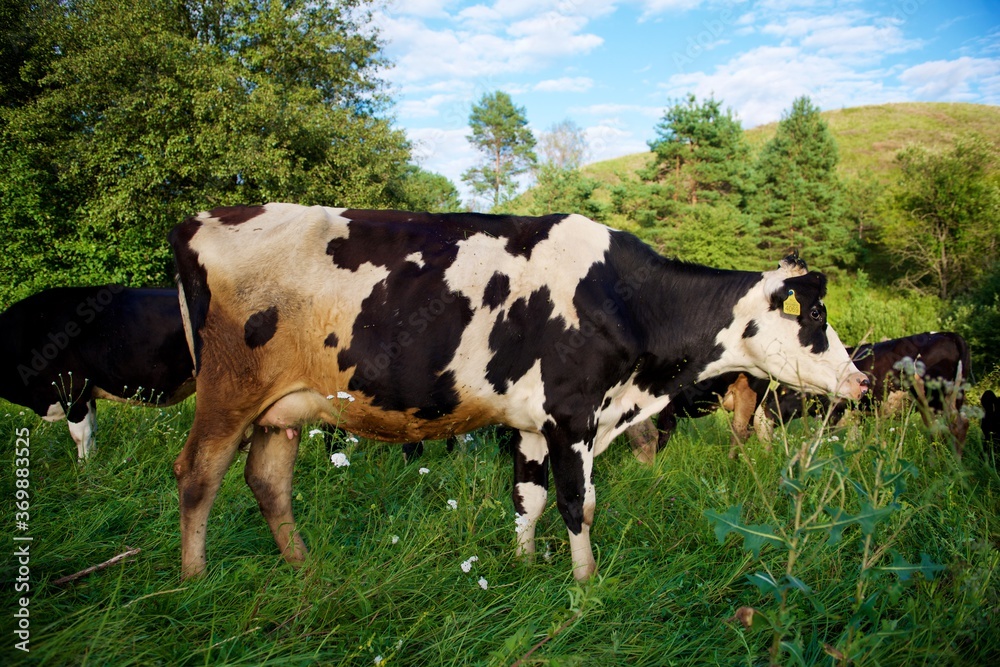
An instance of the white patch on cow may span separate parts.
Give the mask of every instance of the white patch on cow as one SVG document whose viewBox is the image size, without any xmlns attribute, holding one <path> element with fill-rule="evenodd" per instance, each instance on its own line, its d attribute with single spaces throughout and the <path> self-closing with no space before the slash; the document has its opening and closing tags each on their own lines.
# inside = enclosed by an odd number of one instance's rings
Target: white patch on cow
<svg viewBox="0 0 1000 667">
<path fill-rule="evenodd" d="M 75 422 L 69 421 L 68 424 L 70 433 L 77 446 L 78 454 L 78 458 L 83 460 L 88 458 L 94 446 L 94 433 L 96 429 L 96 415 L 93 403 L 90 403 L 86 414 L 80 422 Z"/>
<path fill-rule="evenodd" d="M 459 249 L 455 260 L 444 275 L 449 288 L 468 297 L 477 308 L 481 307 L 484 289 L 493 275 L 498 272 L 507 275 L 510 281 L 510 294 L 500 307 L 505 308 L 518 299 L 525 298 L 544 287 L 548 289 L 554 305 L 553 317 L 562 317 L 569 325 L 579 327 L 580 319 L 573 302 L 578 284 L 588 273 L 593 264 L 603 261 L 610 244 L 610 228 L 573 213 L 551 228 L 548 237 L 535 245 L 528 260 L 523 256 L 511 254 L 505 249 L 509 239 L 494 237 L 484 233 L 475 234 L 457 244 Z"/>
<path fill-rule="evenodd" d="M 602 399 L 602 406 L 609 397 L 611 401 L 608 407 L 600 410 L 597 418 L 598 428 L 594 446 L 594 456 L 600 455 L 616 437 L 632 425 L 648 419 L 663 409 L 669 402 L 669 396 L 656 396 L 634 385 L 634 376 L 628 380 L 613 387 L 607 391 Z M 619 424 L 622 416 L 635 408 L 639 408 L 638 412 L 625 422 Z"/>
<path fill-rule="evenodd" d="M 416 264 L 419 268 L 423 268 L 425 264 L 422 254 L 423 253 L 415 252 L 411 253 L 405 257 L 405 262 L 410 262 Z"/>
<path fill-rule="evenodd" d="M 829 345 L 824 353 L 816 354 L 802 346 L 798 339 L 800 327 L 796 319 L 785 316 L 778 310 L 769 310 L 769 296 L 783 285 L 783 273 L 780 269 L 763 274 L 763 279 L 750 289 L 732 310 L 734 318 L 731 325 L 717 334 L 714 341 L 725 349 L 721 357 L 704 368 L 695 381 L 699 381 L 732 371 L 743 371 L 762 378 L 772 377 L 782 383 L 811 393 L 846 395 L 848 375 L 858 372 L 836 332 L 830 327 L 825 327 Z M 750 320 L 756 322 L 758 334 L 744 339 L 743 334 Z"/>
<path fill-rule="evenodd" d="M 49 406 L 46 415 L 42 419 L 49 422 L 56 422 L 66 418 L 66 414 L 62 405 L 58 402 Z"/>
<path fill-rule="evenodd" d="M 506 409 L 504 422 L 514 428 L 535 430 L 540 429 L 544 424 L 554 420 L 544 411 L 545 395 L 545 389 L 542 377 L 541 361 L 537 360 L 525 375 L 520 378 L 508 388 L 504 403 Z"/>
<path fill-rule="evenodd" d="M 584 482 L 583 517 L 580 534 L 575 534 L 569 530 L 569 540 L 571 548 L 574 576 L 579 581 L 586 580 L 595 571 L 596 567 L 589 535 L 596 507 L 596 491 L 592 479 L 594 453 L 583 443 L 577 443 L 572 446 L 573 451 L 580 457 Z"/>
<path fill-rule="evenodd" d="M 516 489 L 524 512 L 515 519 L 515 528 L 518 543 L 517 550 L 518 555 L 535 553 L 535 525 L 546 507 L 548 493 L 546 487 L 540 486 L 532 482 L 516 483 Z M 547 442 L 541 434 L 521 430 L 521 440 L 518 446 L 518 453 L 527 460 L 538 463 L 543 463 L 548 452 Z"/>
</svg>

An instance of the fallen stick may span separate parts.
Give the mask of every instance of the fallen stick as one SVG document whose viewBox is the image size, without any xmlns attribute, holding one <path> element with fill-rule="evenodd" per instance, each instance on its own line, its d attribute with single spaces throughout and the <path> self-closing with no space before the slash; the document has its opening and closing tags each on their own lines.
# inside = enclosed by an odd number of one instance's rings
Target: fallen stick
<svg viewBox="0 0 1000 667">
<path fill-rule="evenodd" d="M 141 548 L 133 548 L 102 563 L 90 567 L 70 575 L 58 579 L 52 582 L 53 585 L 62 585 L 71 582 L 95 572 L 114 565 L 122 561 L 128 557 L 135 555 L 141 552 Z"/>
</svg>

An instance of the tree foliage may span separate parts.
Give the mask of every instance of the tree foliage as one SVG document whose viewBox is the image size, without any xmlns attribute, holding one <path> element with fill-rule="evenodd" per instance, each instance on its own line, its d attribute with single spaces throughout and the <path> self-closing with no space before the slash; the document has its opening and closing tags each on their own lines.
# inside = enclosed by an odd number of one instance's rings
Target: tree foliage
<svg viewBox="0 0 1000 667">
<path fill-rule="evenodd" d="M 409 165 L 402 178 L 400 198 L 403 206 L 408 210 L 434 212 L 457 212 L 463 210 L 459 192 L 453 183 L 443 175 L 427 171 L 414 165 Z"/>
<path fill-rule="evenodd" d="M 542 164 L 566 170 L 578 169 L 583 163 L 587 154 L 587 140 L 584 130 L 569 118 L 555 124 L 546 132 L 541 134 L 538 141 L 539 151 L 542 157 Z"/>
<path fill-rule="evenodd" d="M 759 219 L 762 238 L 759 246 L 777 256 L 792 250 L 800 250 L 817 265 L 829 267 L 837 263 L 844 266 L 852 264 L 852 249 L 850 229 L 845 223 L 843 212 L 842 187 L 836 173 L 838 156 L 836 144 L 818 108 L 805 96 L 794 101 L 790 110 L 779 123 L 776 134 L 762 149 L 757 166 L 758 186 L 750 209 Z"/>
<path fill-rule="evenodd" d="M 950 151 L 935 153 L 913 145 L 897 154 L 901 173 L 899 187 L 894 197 L 895 213 L 885 224 L 883 241 L 904 273 L 904 283 L 917 289 L 931 291 L 946 300 L 973 287 L 995 265 L 1000 245 L 1000 184 L 996 175 L 998 150 L 979 136 L 971 135 L 958 139 Z"/>
<path fill-rule="evenodd" d="M 0 114 L 0 230 L 4 247 L 17 250 L 3 260 L 4 291 L 20 296 L 53 283 L 117 281 L 128 284 L 168 283 L 171 263 L 165 238 L 167 230 L 192 212 L 220 205 L 278 200 L 350 206 L 393 204 L 400 169 L 410 154 L 404 136 L 382 116 L 388 105 L 379 73 L 384 64 L 377 35 L 370 23 L 368 0 L 341 0 L 333 2 L 242 0 L 81 0 L 73 3 L 39 0 L 23 15 L 30 47 L 18 70 L 37 90 L 3 89 L 5 105 Z"/>
<path fill-rule="evenodd" d="M 677 102 L 667 109 L 656 129 L 657 138 L 648 143 L 655 157 L 649 168 L 641 174 L 644 180 L 660 182 L 667 188 L 664 194 L 674 200 L 690 204 L 724 201 L 740 207 L 752 184 L 750 151 L 740 123 L 730 109 L 722 110 L 721 102 L 712 98 L 700 103 L 691 93 L 684 102 Z"/>
<path fill-rule="evenodd" d="M 466 138 L 482 155 L 482 163 L 464 172 L 462 179 L 470 185 L 477 196 L 491 196 L 493 207 L 498 207 L 514 197 L 518 188 L 516 177 L 528 171 L 538 161 L 534 149 L 536 141 L 528 125 L 524 107 L 515 106 L 509 94 L 502 91 L 485 94 L 472 108 L 469 123 L 472 133 Z"/>
</svg>

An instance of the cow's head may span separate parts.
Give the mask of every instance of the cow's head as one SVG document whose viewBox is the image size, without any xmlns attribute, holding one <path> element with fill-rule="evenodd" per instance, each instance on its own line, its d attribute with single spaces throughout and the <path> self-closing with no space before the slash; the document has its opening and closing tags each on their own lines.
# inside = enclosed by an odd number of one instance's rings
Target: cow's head
<svg viewBox="0 0 1000 667">
<path fill-rule="evenodd" d="M 789 266 L 783 265 L 777 270 L 765 273 L 762 283 L 766 305 L 762 312 L 758 311 L 744 331 L 742 344 L 756 370 L 785 384 L 808 392 L 834 395 L 845 398 L 859 399 L 867 390 L 869 380 L 855 366 L 837 334 L 828 324 L 826 308 L 822 300 L 826 292 L 826 278 L 822 273 L 812 272 L 789 276 Z"/>
</svg>

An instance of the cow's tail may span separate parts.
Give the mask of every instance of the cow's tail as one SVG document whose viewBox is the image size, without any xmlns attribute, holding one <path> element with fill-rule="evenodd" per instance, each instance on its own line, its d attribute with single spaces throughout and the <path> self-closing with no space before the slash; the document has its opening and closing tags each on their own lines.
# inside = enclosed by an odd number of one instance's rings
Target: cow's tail
<svg viewBox="0 0 1000 667">
<path fill-rule="evenodd" d="M 174 256 L 179 297 L 179 304 L 186 338 L 196 375 L 200 369 L 201 336 L 200 332 L 205 323 L 211 294 L 209 289 L 205 267 L 200 261 L 198 253 L 191 248 L 191 240 L 202 224 L 197 218 L 192 217 L 177 225 L 169 234 L 169 240 Z"/>
</svg>

